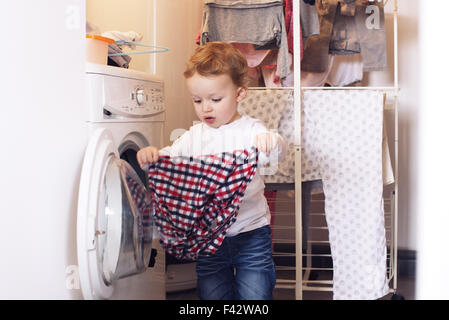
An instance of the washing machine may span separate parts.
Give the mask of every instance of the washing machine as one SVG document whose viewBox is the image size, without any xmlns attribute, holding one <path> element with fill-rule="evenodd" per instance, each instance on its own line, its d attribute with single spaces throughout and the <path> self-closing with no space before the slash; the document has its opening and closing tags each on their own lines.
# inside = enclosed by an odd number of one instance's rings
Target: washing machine
<svg viewBox="0 0 449 320">
<path fill-rule="evenodd" d="M 115 67 L 87 63 L 86 70 L 89 116 L 88 120 L 89 140 L 84 157 L 79 192 L 77 226 L 77 249 L 80 281 L 83 297 L 87 299 L 165 299 L 165 253 L 160 245 L 152 214 L 151 197 L 147 189 L 145 174 L 137 163 L 136 154 L 139 149 L 151 145 L 159 148 L 163 147 L 163 131 L 165 119 L 164 100 L 164 81 L 158 77 L 142 72 Z"/>
</svg>

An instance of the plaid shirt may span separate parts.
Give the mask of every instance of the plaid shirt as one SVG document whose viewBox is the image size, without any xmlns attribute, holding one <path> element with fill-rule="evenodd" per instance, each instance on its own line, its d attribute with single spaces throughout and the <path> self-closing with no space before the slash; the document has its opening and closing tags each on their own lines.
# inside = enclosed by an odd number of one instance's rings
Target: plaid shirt
<svg viewBox="0 0 449 320">
<path fill-rule="evenodd" d="M 152 196 L 155 218 L 155 223 L 159 230 L 161 243 L 168 253 L 181 260 L 196 260 L 199 255 L 207 255 L 212 254 L 218 249 L 225 237 L 226 232 L 235 220 L 245 191 L 248 185 L 252 180 L 256 172 L 258 153 L 255 148 L 249 151 L 245 150 L 193 158 L 181 156 L 172 158 L 161 156 L 158 162 L 150 164 L 148 172 L 149 189 Z"/>
<path fill-rule="evenodd" d="M 134 177 L 126 176 L 125 180 L 127 185 L 130 192 L 131 197 L 140 215 L 136 217 L 137 221 L 137 236 L 140 241 L 151 242 L 152 238 L 152 225 L 153 221 L 151 197 L 145 187 L 137 176 Z"/>
</svg>

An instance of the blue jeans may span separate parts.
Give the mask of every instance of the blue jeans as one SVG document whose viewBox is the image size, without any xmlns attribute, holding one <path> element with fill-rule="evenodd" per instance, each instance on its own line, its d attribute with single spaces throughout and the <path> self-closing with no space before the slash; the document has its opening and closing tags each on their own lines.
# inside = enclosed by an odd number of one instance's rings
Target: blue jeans
<svg viewBox="0 0 449 320">
<path fill-rule="evenodd" d="M 200 256 L 197 261 L 196 269 L 197 273 L 197 288 L 199 298 L 205 300 L 269 300 L 273 298 L 272 294 L 276 281 L 275 268 L 272 255 L 271 229 L 269 225 L 231 237 L 226 237 L 221 245 L 214 255 L 206 256 Z"/>
</svg>

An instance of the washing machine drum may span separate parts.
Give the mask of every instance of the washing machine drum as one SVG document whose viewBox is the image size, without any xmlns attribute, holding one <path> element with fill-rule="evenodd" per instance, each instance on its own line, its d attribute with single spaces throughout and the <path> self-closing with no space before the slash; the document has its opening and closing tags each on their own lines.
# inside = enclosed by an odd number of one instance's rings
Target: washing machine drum
<svg viewBox="0 0 449 320">
<path fill-rule="evenodd" d="M 99 261 L 105 283 L 110 284 L 119 279 L 146 271 L 150 258 L 153 233 L 153 209 L 150 196 L 148 192 L 135 171 L 127 162 L 112 155 L 108 162 L 101 187 L 97 220 L 97 232 Z"/>
</svg>

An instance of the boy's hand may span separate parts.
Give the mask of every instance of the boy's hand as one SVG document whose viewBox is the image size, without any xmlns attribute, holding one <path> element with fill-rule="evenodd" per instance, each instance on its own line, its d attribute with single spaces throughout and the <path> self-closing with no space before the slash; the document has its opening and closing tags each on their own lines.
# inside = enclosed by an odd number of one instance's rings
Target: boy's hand
<svg viewBox="0 0 449 320">
<path fill-rule="evenodd" d="M 158 161 L 159 157 L 159 152 L 157 148 L 151 146 L 140 149 L 139 151 L 138 151 L 136 156 L 138 162 L 141 167 L 141 169 L 144 165 Z"/>
<path fill-rule="evenodd" d="M 270 153 L 278 144 L 278 139 L 276 134 L 271 132 L 267 132 L 267 133 L 258 134 L 255 138 L 255 144 L 259 151 L 267 153 Z"/>
</svg>

